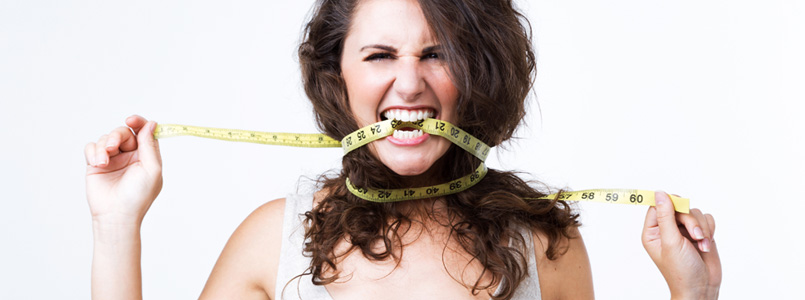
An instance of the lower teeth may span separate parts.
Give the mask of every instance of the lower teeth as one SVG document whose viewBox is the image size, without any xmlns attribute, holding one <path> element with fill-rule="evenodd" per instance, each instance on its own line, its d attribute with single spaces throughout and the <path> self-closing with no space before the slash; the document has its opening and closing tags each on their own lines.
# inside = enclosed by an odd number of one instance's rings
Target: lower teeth
<svg viewBox="0 0 805 300">
<path fill-rule="evenodd" d="M 393 134 L 393 137 L 399 139 L 410 139 L 419 137 L 423 135 L 423 132 L 420 130 L 405 131 L 401 130 L 395 130 Z"/>
</svg>

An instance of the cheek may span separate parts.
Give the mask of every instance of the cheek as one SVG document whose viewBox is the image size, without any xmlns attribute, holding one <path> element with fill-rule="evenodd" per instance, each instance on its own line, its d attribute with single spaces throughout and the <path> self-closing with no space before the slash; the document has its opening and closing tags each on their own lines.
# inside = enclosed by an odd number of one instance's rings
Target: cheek
<svg viewBox="0 0 805 300">
<path fill-rule="evenodd" d="M 459 94 L 458 90 L 453 83 L 448 73 L 444 71 L 433 77 L 431 86 L 433 87 L 434 92 L 439 100 L 442 110 L 442 114 L 440 118 L 444 120 L 455 124 L 456 118 L 457 106 Z"/>
<path fill-rule="evenodd" d="M 350 108 L 353 114 L 356 118 L 360 127 L 362 127 L 377 122 L 377 109 L 381 100 L 384 96 L 389 84 L 387 80 L 382 76 L 377 76 L 368 70 L 353 69 L 348 73 L 344 71 L 344 80 L 346 85 Z"/>
</svg>

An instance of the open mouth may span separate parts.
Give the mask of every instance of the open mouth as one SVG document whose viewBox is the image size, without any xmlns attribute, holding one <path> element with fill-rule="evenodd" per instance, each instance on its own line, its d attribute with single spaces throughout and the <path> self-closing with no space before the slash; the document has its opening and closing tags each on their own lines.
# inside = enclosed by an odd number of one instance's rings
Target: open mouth
<svg viewBox="0 0 805 300">
<path fill-rule="evenodd" d="M 406 122 L 414 122 L 431 118 L 437 115 L 436 111 L 430 108 L 408 109 L 392 108 L 381 113 L 381 120 L 386 120 L 391 119 Z M 390 138 L 390 142 L 397 144 L 417 144 L 425 140 L 428 135 L 420 130 L 403 126 L 395 130 Z"/>
</svg>

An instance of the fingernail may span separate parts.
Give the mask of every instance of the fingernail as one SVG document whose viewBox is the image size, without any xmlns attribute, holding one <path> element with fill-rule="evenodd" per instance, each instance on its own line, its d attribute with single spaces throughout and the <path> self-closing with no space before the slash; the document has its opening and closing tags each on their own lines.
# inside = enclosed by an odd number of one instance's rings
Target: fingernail
<svg viewBox="0 0 805 300">
<path fill-rule="evenodd" d="M 706 238 L 702 240 L 702 247 L 703 252 L 710 252 L 710 243 L 709 239 Z"/>
<path fill-rule="evenodd" d="M 100 166 L 106 164 L 106 158 L 102 155 L 98 155 L 100 156 L 96 157 L 96 166 Z"/>
<path fill-rule="evenodd" d="M 696 238 L 700 240 L 704 238 L 702 230 L 701 231 L 700 227 L 695 227 L 693 231 L 694 234 Z"/>
<path fill-rule="evenodd" d="M 658 206 L 667 204 L 668 198 L 667 194 L 665 192 L 661 191 L 660 191 L 656 193 L 655 198 L 655 204 Z"/>
<path fill-rule="evenodd" d="M 114 146 L 114 141 L 110 139 L 108 140 L 107 141 L 107 142 L 105 146 L 108 150 L 108 148 L 113 148 Z"/>
</svg>

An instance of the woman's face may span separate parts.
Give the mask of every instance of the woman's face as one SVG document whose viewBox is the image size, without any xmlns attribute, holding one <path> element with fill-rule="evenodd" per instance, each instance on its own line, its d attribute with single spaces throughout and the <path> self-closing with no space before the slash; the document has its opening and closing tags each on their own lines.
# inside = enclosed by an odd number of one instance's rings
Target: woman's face
<svg viewBox="0 0 805 300">
<path fill-rule="evenodd" d="M 442 58 L 441 50 L 432 34 L 416 0 L 363 0 L 354 15 L 345 40 L 341 62 L 342 75 L 346 84 L 351 110 L 361 127 L 387 119 L 414 121 L 428 117 L 444 120 L 455 124 L 458 93 L 450 78 L 448 69 Z M 393 135 L 369 144 L 370 151 L 388 167 L 399 175 L 408 176 L 424 174 L 448 149 L 451 143 L 444 138 L 406 129 L 398 129 Z"/>
</svg>

